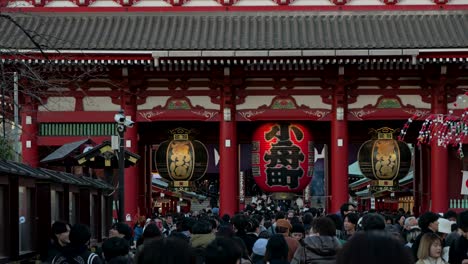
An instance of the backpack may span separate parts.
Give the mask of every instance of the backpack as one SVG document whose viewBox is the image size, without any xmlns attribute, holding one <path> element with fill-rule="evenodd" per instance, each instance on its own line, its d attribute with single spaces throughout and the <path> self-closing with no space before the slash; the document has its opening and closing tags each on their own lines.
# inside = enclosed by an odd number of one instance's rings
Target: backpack
<svg viewBox="0 0 468 264">
<path fill-rule="evenodd" d="M 56 256 L 52 261 L 52 264 L 93 264 L 93 262 L 98 256 L 97 254 L 89 252 L 85 252 L 84 254 L 74 256 L 73 258 L 68 256 L 61 255 L 61 254 Z"/>
</svg>

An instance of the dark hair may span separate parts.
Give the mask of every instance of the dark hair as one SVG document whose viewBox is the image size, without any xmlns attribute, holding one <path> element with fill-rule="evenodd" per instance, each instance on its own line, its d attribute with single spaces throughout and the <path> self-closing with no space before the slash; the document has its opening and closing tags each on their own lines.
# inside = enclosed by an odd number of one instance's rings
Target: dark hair
<svg viewBox="0 0 468 264">
<path fill-rule="evenodd" d="M 275 216 L 275 220 L 284 219 L 285 217 L 285 216 L 284 212 L 280 211 L 278 212 L 277 212 Z"/>
<path fill-rule="evenodd" d="M 326 217 L 330 219 L 334 222 L 336 229 L 341 230 L 342 230 L 343 224 L 343 223 L 339 216 L 335 214 L 328 214 Z"/>
<path fill-rule="evenodd" d="M 411 251 L 404 247 L 402 243 L 393 236 L 382 231 L 372 231 L 368 232 L 356 232 L 338 253 L 336 264 L 373 264 L 377 263 L 382 264 L 414 264 L 413 256 L 412 256 Z"/>
<path fill-rule="evenodd" d="M 214 218 L 210 218 L 209 220 L 208 218 L 208 222 L 212 225 L 211 226 L 212 231 L 213 229 L 217 229 L 218 225 L 218 223 Z"/>
<path fill-rule="evenodd" d="M 354 204 L 350 203 L 345 203 L 341 205 L 340 210 L 341 216 L 344 217 L 344 213 L 345 211 L 349 211 L 349 206 L 357 207 Z"/>
<path fill-rule="evenodd" d="M 231 218 L 230 217 L 228 214 L 224 214 L 221 219 L 224 223 L 230 223 Z"/>
<path fill-rule="evenodd" d="M 128 241 L 124 239 L 119 237 L 113 237 L 104 241 L 102 245 L 102 250 L 106 261 L 110 261 L 112 259 L 116 257 L 122 256 L 126 256 L 129 252 L 129 246 Z"/>
<path fill-rule="evenodd" d="M 201 221 L 197 221 L 192 227 L 192 229 L 191 233 L 194 234 L 207 234 L 211 233 L 212 229 L 212 225 L 207 221 L 203 220 L 199 220 Z"/>
<path fill-rule="evenodd" d="M 310 225 L 312 222 L 314 218 L 312 214 L 313 213 L 307 212 L 309 213 L 305 213 L 303 216 L 303 224 L 306 225 Z"/>
<path fill-rule="evenodd" d="M 89 227 L 85 225 L 81 224 L 76 224 L 71 228 L 69 236 L 70 244 L 70 245 L 74 247 L 80 247 L 84 245 L 89 241 L 91 237 L 91 233 Z"/>
<path fill-rule="evenodd" d="M 230 238 L 234 236 L 234 232 L 230 224 L 224 224 L 219 227 L 217 233 L 216 231 L 216 236 L 229 237 L 231 237 Z"/>
<path fill-rule="evenodd" d="M 356 213 L 350 213 L 345 216 L 345 220 L 347 217 L 348 221 L 349 222 L 353 224 L 356 225 L 356 230 L 357 228 L 357 224 L 359 219 L 359 215 Z"/>
<path fill-rule="evenodd" d="M 242 254 L 242 250 L 234 239 L 226 237 L 217 237 L 209 244 L 207 246 L 204 253 L 205 257 L 205 264 L 220 264 L 218 263 L 227 264 L 236 264 L 239 259 L 241 258 Z"/>
<path fill-rule="evenodd" d="M 162 233 L 159 228 L 155 223 L 149 223 L 144 229 L 142 236 L 139 238 L 136 244 L 138 246 L 144 243 L 144 241 L 150 239 L 158 237 L 162 237 Z"/>
<path fill-rule="evenodd" d="M 292 224 L 292 226 L 291 233 L 300 233 L 305 234 L 305 229 L 303 224 L 301 223 L 296 223 Z"/>
<path fill-rule="evenodd" d="M 169 237 L 170 238 L 155 239 L 150 241 L 144 246 L 142 251 L 137 253 L 136 259 L 138 260 L 136 264 L 150 264 L 154 263 L 163 264 L 175 264 L 173 263 L 182 264 L 190 264 L 192 257 L 192 252 L 187 242 L 179 238 Z"/>
<path fill-rule="evenodd" d="M 64 233 L 68 231 L 69 231 L 67 227 L 69 225 L 64 222 L 58 221 L 56 221 L 52 224 L 51 229 L 51 238 L 52 238 L 54 242 L 58 243 L 58 240 L 56 235 Z"/>
<path fill-rule="evenodd" d="M 258 234 L 258 238 L 262 238 L 269 239 L 271 236 L 270 232 L 266 230 L 265 231 L 261 231 L 259 235 Z"/>
<path fill-rule="evenodd" d="M 185 241 L 185 242 L 189 244 L 190 242 L 190 238 L 186 235 L 184 233 L 178 232 L 172 231 L 174 232 L 171 232 L 169 236 L 170 238 L 174 238 Z"/>
<path fill-rule="evenodd" d="M 231 221 L 234 226 L 238 231 L 239 232 L 245 232 L 246 229 L 248 224 L 248 217 L 243 214 L 236 214 L 231 220 Z"/>
<path fill-rule="evenodd" d="M 455 211 L 451 210 L 447 211 L 444 215 L 444 218 L 446 219 L 453 218 L 451 217 L 456 218 L 457 218 L 457 213 Z"/>
<path fill-rule="evenodd" d="M 255 232 L 258 227 L 259 229 L 259 223 L 256 219 L 252 218 L 253 219 L 248 220 L 246 228 L 246 232 Z"/>
<path fill-rule="evenodd" d="M 132 230 L 126 223 L 120 222 L 113 225 L 112 228 L 113 229 L 117 230 L 120 234 L 124 235 L 124 237 L 127 241 L 131 241 L 132 239 L 132 235 L 133 231 Z"/>
<path fill-rule="evenodd" d="M 154 223 L 149 223 L 145 228 L 143 232 L 142 237 L 147 238 L 152 238 L 162 236 L 162 233 L 158 226 Z"/>
<path fill-rule="evenodd" d="M 336 236 L 336 228 L 335 224 L 331 218 L 327 217 L 320 217 L 313 220 L 312 224 L 312 228 L 314 232 L 319 234 L 321 236 Z"/>
<path fill-rule="evenodd" d="M 268 261 L 276 259 L 283 260 L 287 260 L 288 256 L 288 245 L 283 235 L 280 234 L 276 234 L 271 236 L 267 243 L 266 248 L 265 257 L 265 261 Z"/>
<path fill-rule="evenodd" d="M 393 216 L 391 215 L 386 214 L 384 217 L 386 224 L 388 220 L 389 221 L 391 222 L 389 223 L 393 225 L 395 222 L 395 220 Z"/>
<path fill-rule="evenodd" d="M 437 221 L 439 219 L 439 215 L 433 212 L 427 212 L 425 213 L 419 217 L 418 222 L 419 227 L 421 228 L 424 233 L 429 227 L 430 223 Z"/>
<path fill-rule="evenodd" d="M 468 210 L 461 212 L 458 217 L 458 225 L 464 232 L 468 231 Z"/>
<path fill-rule="evenodd" d="M 385 220 L 383 216 L 377 213 L 369 213 L 363 216 L 361 224 L 362 224 L 362 228 L 364 231 L 379 230 L 384 230 L 386 225 Z"/>
</svg>

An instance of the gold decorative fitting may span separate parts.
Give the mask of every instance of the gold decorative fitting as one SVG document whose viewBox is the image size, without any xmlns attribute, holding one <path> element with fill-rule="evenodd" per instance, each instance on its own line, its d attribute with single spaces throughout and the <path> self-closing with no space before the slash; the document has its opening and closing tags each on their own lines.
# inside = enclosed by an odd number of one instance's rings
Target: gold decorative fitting
<svg viewBox="0 0 468 264">
<path fill-rule="evenodd" d="M 374 128 L 369 129 L 369 134 L 372 134 L 372 139 L 394 139 L 393 135 L 396 133 L 398 133 L 400 129 L 392 129 L 388 127 L 384 127 L 377 129 L 372 129 Z"/>
</svg>

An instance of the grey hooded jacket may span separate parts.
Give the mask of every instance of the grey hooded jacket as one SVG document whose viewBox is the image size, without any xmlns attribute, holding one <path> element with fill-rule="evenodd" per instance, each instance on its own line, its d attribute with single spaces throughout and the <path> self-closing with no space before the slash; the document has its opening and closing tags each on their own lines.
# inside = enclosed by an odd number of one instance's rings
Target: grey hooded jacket
<svg viewBox="0 0 468 264">
<path fill-rule="evenodd" d="M 341 247 L 341 244 L 337 238 L 333 236 L 311 236 L 306 238 L 301 242 L 301 246 L 297 249 L 291 262 L 291 264 L 332 264 L 336 263 L 336 256 L 338 251 Z"/>
</svg>

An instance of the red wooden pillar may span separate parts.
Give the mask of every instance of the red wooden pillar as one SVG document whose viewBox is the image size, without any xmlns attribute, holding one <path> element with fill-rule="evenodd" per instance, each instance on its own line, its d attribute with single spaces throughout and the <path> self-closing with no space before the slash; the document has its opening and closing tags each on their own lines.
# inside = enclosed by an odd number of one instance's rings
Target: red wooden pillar
<svg viewBox="0 0 468 264">
<path fill-rule="evenodd" d="M 448 210 L 448 153 L 447 148 L 440 143 L 436 137 L 431 142 L 431 193 L 431 211 L 438 213 L 442 212 L 443 213 Z M 438 114 L 445 115 L 447 112 L 447 99 L 445 91 L 445 77 L 442 75 L 438 83 L 433 84 L 431 98 L 432 98 L 431 111 L 434 114 Z"/>
<path fill-rule="evenodd" d="M 35 99 L 30 97 L 31 96 L 26 96 L 24 105 L 22 107 L 21 117 L 22 119 L 22 132 L 21 136 L 22 152 L 22 161 L 27 164 L 33 167 L 38 167 L 39 164 L 38 149 L 37 141 L 38 131 L 37 117 L 38 105 L 35 101 Z"/>
<path fill-rule="evenodd" d="M 343 80 L 343 76 L 340 75 L 337 83 L 334 89 L 332 105 L 331 136 L 331 195 L 330 212 L 333 213 L 339 211 L 341 204 L 348 202 L 348 123 L 346 114 L 347 112 L 347 95 Z"/>
<path fill-rule="evenodd" d="M 134 221 L 133 217 L 138 213 L 138 202 L 139 198 L 138 193 L 138 182 L 139 177 L 138 172 L 138 163 L 137 165 L 126 168 L 124 178 L 125 178 L 124 213 L 127 219 L 128 214 L 133 219 L 130 221 Z M 133 127 L 127 127 L 125 134 L 125 149 L 129 151 L 134 153 L 138 153 L 138 136 L 137 132 L 138 128 L 138 123 L 134 122 Z M 136 119 L 136 115 L 137 107 L 134 96 L 124 96 L 123 107 L 125 116 L 133 121 L 137 120 Z"/>
<path fill-rule="evenodd" d="M 220 215 L 229 214 L 231 216 L 238 211 L 239 204 L 238 197 L 238 153 L 236 127 L 236 122 L 235 117 L 236 113 L 234 99 L 230 85 L 224 85 L 221 103 L 220 140 L 219 144 L 220 146 L 220 199 Z"/>
</svg>

